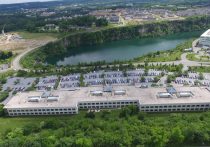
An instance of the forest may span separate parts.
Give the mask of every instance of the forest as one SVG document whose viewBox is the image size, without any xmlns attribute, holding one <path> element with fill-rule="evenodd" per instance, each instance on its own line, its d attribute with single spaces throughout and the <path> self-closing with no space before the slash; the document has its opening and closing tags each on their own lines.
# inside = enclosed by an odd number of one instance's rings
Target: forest
<svg viewBox="0 0 210 147">
<path fill-rule="evenodd" d="M 78 34 L 69 35 L 60 40 L 56 42 L 50 43 L 35 52 L 34 52 L 25 58 L 24 65 L 25 66 L 29 65 L 34 63 L 34 61 L 43 63 L 45 62 L 47 58 L 57 58 L 70 51 L 70 52 L 75 53 L 78 51 L 78 47 L 85 46 L 92 46 L 97 44 L 101 44 L 107 42 L 137 38 L 152 37 L 161 36 L 169 34 L 172 34 L 180 32 L 186 32 L 204 30 L 210 27 L 210 16 L 196 16 L 198 17 L 193 17 L 182 20 L 173 21 L 155 22 L 140 25 L 132 26 L 119 27 L 104 29 L 99 30 L 99 31 L 92 32 L 76 33 Z"/>
<path fill-rule="evenodd" d="M 5 32 L 21 30 L 33 31 L 33 32 L 37 31 L 37 27 L 43 26 L 47 23 L 45 21 L 44 23 L 44 18 L 36 17 L 28 17 L 22 14 L 16 14 L 12 15 L 0 15 L 0 31 L 5 25 Z"/>
<path fill-rule="evenodd" d="M 106 26 L 108 25 L 108 21 L 104 18 L 101 18 L 97 19 L 96 17 L 87 15 L 88 16 L 82 16 L 70 19 L 65 20 L 61 20 L 57 21 L 51 20 L 45 21 L 45 18 L 43 17 L 38 16 L 36 17 L 28 17 L 22 14 L 17 14 L 19 13 L 12 15 L 0 15 L 0 30 L 5 27 L 5 31 L 7 32 L 12 31 L 23 30 L 31 32 L 35 32 L 35 33 L 39 32 L 39 28 L 42 27 L 43 27 L 47 24 L 54 24 L 58 26 L 59 26 L 60 30 L 58 30 L 62 33 L 63 32 L 68 32 L 72 30 L 68 28 L 70 27 L 68 26 L 85 27 L 91 27 L 94 23 L 96 27 L 101 27 Z"/>
<path fill-rule="evenodd" d="M 94 16 L 86 15 L 88 16 L 82 16 L 74 18 L 67 20 L 63 20 L 58 23 L 59 22 L 55 22 L 59 27 L 60 28 L 60 32 L 71 32 L 71 31 L 70 27 L 72 26 L 76 27 L 74 26 L 81 27 L 92 27 L 92 26 L 94 23 L 96 27 L 101 27 L 106 26 L 108 25 L 108 21 L 104 18 L 98 18 L 98 19 Z"/>
<path fill-rule="evenodd" d="M 4 118 L 0 118 L 0 147 L 15 147 L 19 146 L 26 147 L 90 147 L 129 147 L 133 146 L 146 147 L 162 147 L 169 146 L 167 147 L 188 146 L 210 146 L 210 112 L 203 112 L 197 113 L 193 112 L 183 113 L 170 113 L 148 114 L 138 111 L 138 108 L 134 106 L 130 106 L 119 110 L 103 110 L 97 113 L 81 111 L 78 115 L 70 116 L 62 116 L 52 117 L 48 116 L 40 117 Z M 7 122 L 6 124 L 2 122 Z"/>
</svg>

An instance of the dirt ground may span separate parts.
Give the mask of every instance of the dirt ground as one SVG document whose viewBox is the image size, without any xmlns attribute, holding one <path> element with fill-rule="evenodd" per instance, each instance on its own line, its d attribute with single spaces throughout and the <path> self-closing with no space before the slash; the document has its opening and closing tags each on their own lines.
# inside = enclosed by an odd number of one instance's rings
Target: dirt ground
<svg viewBox="0 0 210 147">
<path fill-rule="evenodd" d="M 7 41 L 0 41 L 0 50 L 7 51 L 13 51 L 15 53 L 20 53 L 24 50 L 28 48 L 36 48 L 34 47 L 41 45 L 39 44 L 44 44 L 44 43 L 52 41 L 56 39 L 56 37 L 52 35 L 53 36 L 51 36 L 47 34 L 38 34 L 38 35 L 34 33 L 35 34 L 25 33 L 26 32 L 22 33 L 23 32 L 19 33 L 22 38 L 22 39 Z"/>
</svg>

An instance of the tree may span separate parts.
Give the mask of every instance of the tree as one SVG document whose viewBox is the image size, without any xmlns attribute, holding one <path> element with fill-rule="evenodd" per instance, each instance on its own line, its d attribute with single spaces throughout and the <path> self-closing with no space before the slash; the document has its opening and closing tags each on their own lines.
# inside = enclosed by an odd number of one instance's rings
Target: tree
<svg viewBox="0 0 210 147">
<path fill-rule="evenodd" d="M 27 71 L 22 70 L 18 70 L 17 75 L 19 77 L 23 77 L 27 76 Z"/>
<path fill-rule="evenodd" d="M 95 117 L 95 113 L 93 112 L 90 112 L 86 113 L 85 117 L 88 118 L 94 119 Z"/>
<path fill-rule="evenodd" d="M 138 117 L 139 120 L 143 121 L 145 119 L 146 115 L 146 113 L 144 112 L 139 112 Z"/>
<path fill-rule="evenodd" d="M 9 92 L 5 91 L 6 92 L 0 92 L 0 102 L 2 102 L 9 96 Z"/>
<path fill-rule="evenodd" d="M 145 82 L 146 80 L 146 79 L 143 75 L 140 80 L 141 82 Z"/>
<path fill-rule="evenodd" d="M 171 135 L 169 139 L 170 144 L 173 145 L 178 145 L 182 144 L 184 140 L 184 136 L 180 128 L 178 127 L 174 128 L 173 129 Z"/>
<path fill-rule="evenodd" d="M 88 138 L 80 138 L 76 140 L 76 146 L 79 147 L 92 147 L 93 145 L 92 140 Z"/>
<path fill-rule="evenodd" d="M 106 110 L 103 110 L 101 116 L 103 118 L 108 119 L 111 112 Z"/>
<path fill-rule="evenodd" d="M 7 138 L 12 139 L 10 138 L 15 138 L 23 136 L 23 129 L 21 128 L 15 128 L 15 129 L 7 134 Z"/>
<path fill-rule="evenodd" d="M 151 133 L 152 133 L 151 139 L 149 143 L 150 146 L 161 147 L 167 146 L 166 145 L 168 141 L 168 134 L 166 131 L 161 128 L 153 128 Z"/>
<path fill-rule="evenodd" d="M 79 85 L 82 87 L 86 86 L 85 85 L 84 81 L 84 77 L 83 74 L 80 74 Z"/>
<path fill-rule="evenodd" d="M 130 105 L 131 106 L 128 106 L 129 111 L 130 109 L 130 115 L 135 115 L 139 113 L 139 107 L 135 105 Z"/>
<path fill-rule="evenodd" d="M 138 114 L 139 110 L 138 106 L 132 105 L 125 107 L 122 108 L 120 113 L 119 116 L 119 117 L 123 118 L 121 117 L 128 117 L 129 116 Z"/>
<path fill-rule="evenodd" d="M 157 76 L 155 77 L 154 78 L 154 82 L 156 83 L 161 79 L 159 78 L 161 77 Z"/>
<path fill-rule="evenodd" d="M 107 22 L 106 18 L 100 18 L 98 19 L 97 19 L 95 23 L 97 27 L 107 26 L 108 24 L 108 20 Z"/>
<path fill-rule="evenodd" d="M 199 80 L 203 80 L 204 78 L 203 74 L 201 73 L 199 73 L 199 77 L 198 78 Z"/>
<path fill-rule="evenodd" d="M 119 116 L 120 118 L 127 117 L 131 114 L 129 113 L 131 113 L 129 108 L 127 107 L 125 107 L 121 109 Z"/>
<path fill-rule="evenodd" d="M 167 78 L 167 83 L 170 83 L 175 80 L 175 76 L 173 75 L 168 75 Z"/>
<path fill-rule="evenodd" d="M 0 116 L 3 116 L 4 114 L 4 105 L 0 104 Z"/>
</svg>

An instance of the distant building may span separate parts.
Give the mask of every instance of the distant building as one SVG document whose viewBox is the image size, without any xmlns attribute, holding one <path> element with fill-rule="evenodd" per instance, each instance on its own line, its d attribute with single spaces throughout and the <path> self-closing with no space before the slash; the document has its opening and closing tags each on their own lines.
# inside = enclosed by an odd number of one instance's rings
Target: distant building
<svg viewBox="0 0 210 147">
<path fill-rule="evenodd" d="M 193 49 L 191 48 L 187 48 L 189 49 L 184 49 L 185 52 L 193 52 Z"/>
<path fill-rule="evenodd" d="M 109 22 L 114 24 L 118 24 L 120 21 L 120 20 L 119 16 L 115 15 L 113 15 L 109 18 Z"/>
<path fill-rule="evenodd" d="M 199 42 L 200 45 L 205 46 L 209 46 L 210 48 L 210 29 L 208 30 L 201 35 Z"/>
</svg>

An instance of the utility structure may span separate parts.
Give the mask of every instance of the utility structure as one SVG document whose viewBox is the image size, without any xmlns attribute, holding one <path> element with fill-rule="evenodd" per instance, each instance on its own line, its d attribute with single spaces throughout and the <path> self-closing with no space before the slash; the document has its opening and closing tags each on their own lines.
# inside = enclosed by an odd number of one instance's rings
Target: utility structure
<svg viewBox="0 0 210 147">
<path fill-rule="evenodd" d="M 2 35 L 5 36 L 5 30 L 4 32 L 5 26 L 4 24 L 2 31 Z"/>
<path fill-rule="evenodd" d="M 204 48 L 204 46 L 209 47 L 210 47 L 210 29 L 209 29 L 201 35 L 199 40 L 199 44 L 203 46 Z"/>
</svg>

